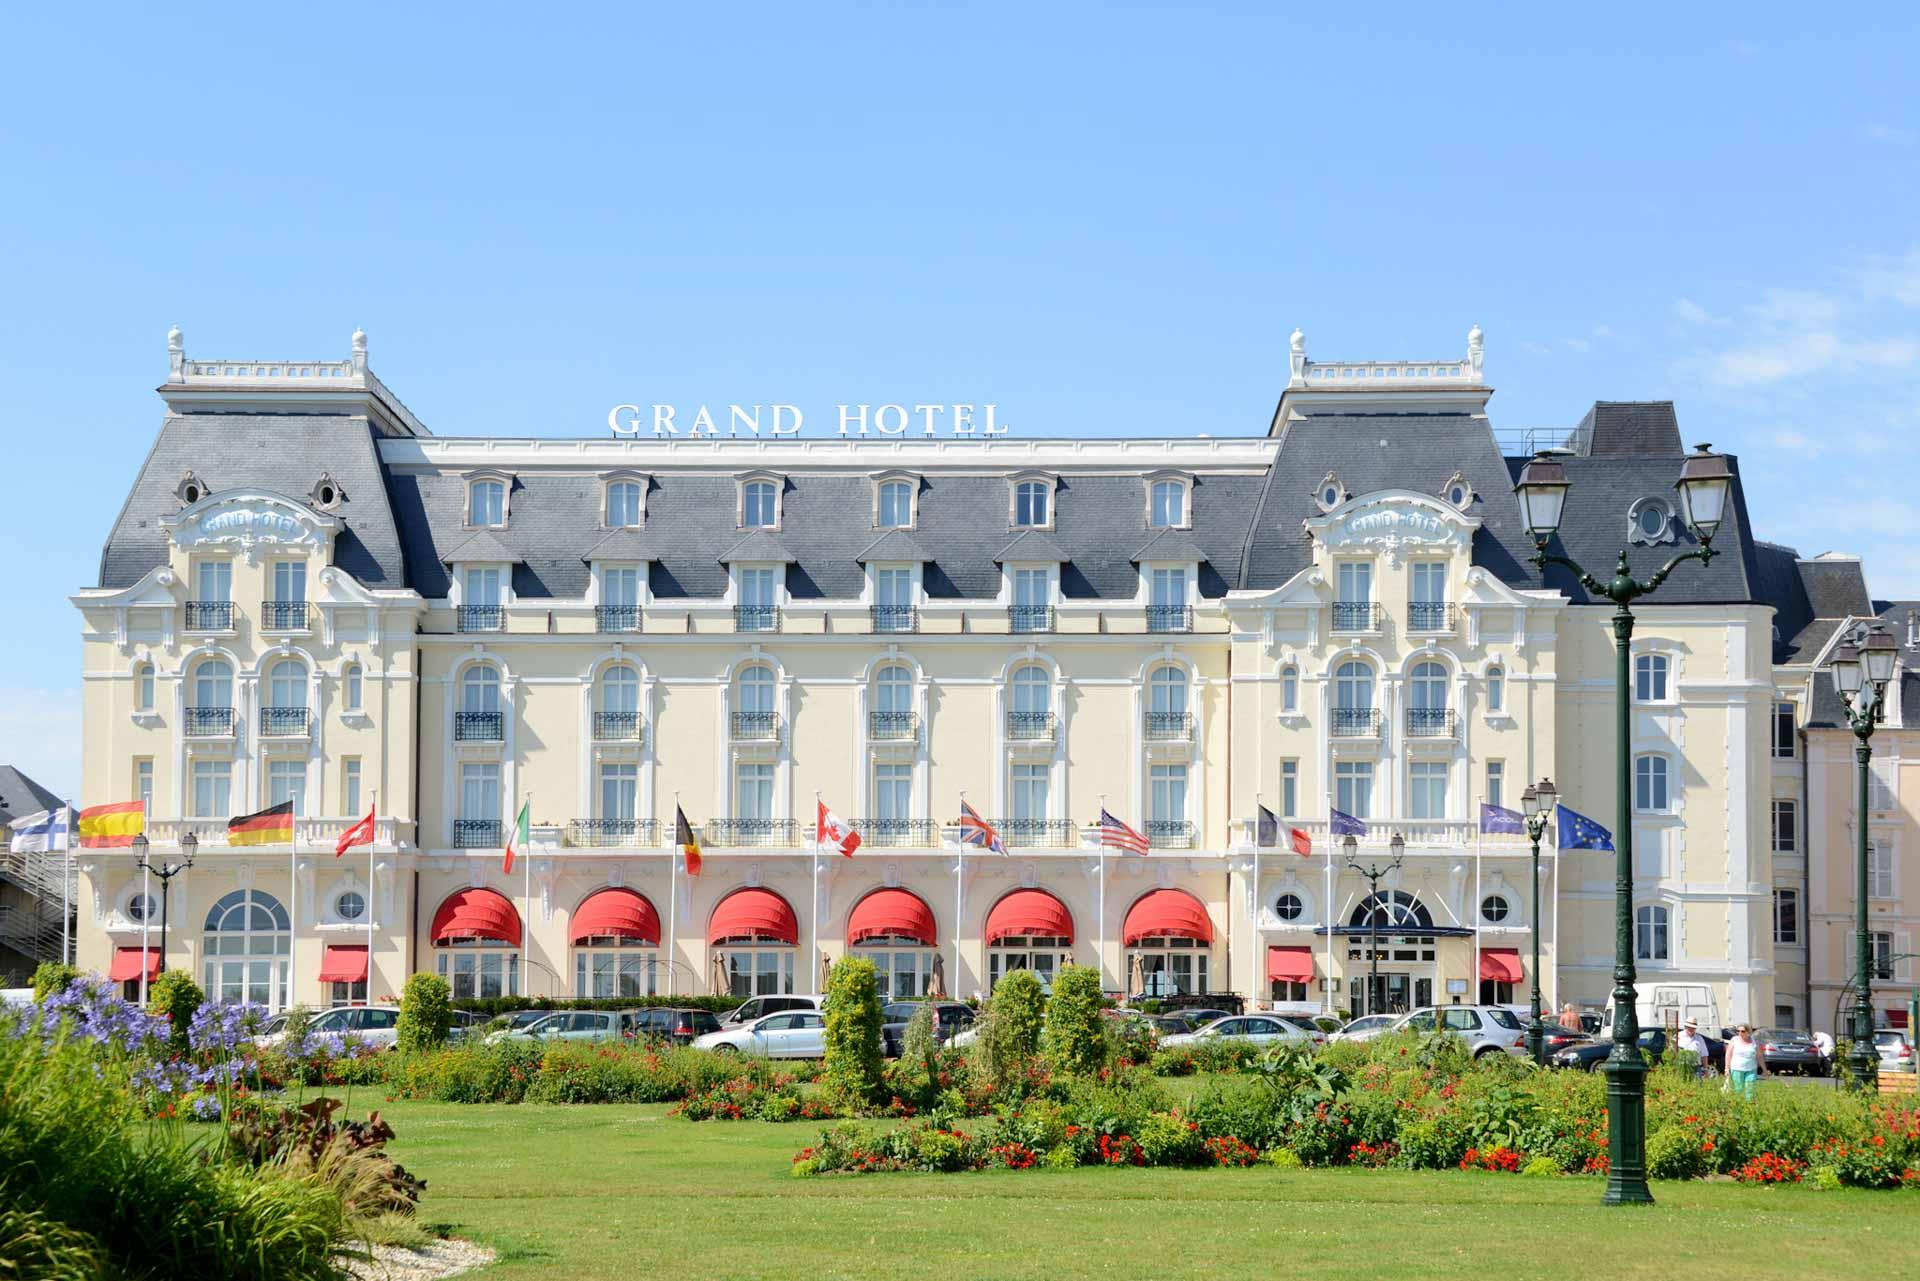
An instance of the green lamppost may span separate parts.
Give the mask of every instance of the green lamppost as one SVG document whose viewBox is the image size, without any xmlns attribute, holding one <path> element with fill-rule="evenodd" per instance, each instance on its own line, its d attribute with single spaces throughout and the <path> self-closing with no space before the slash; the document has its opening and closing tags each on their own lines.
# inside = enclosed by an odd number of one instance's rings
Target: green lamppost
<svg viewBox="0 0 1920 1281">
<path fill-rule="evenodd" d="M 1531 847 L 1532 871 L 1532 974 L 1530 1012 L 1527 1040 L 1529 1056 L 1536 1065 L 1544 1066 L 1544 1033 L 1541 997 L 1541 974 L 1540 844 L 1548 822 L 1557 804 L 1557 790 L 1549 778 L 1527 787 L 1522 796 L 1523 813 Z"/>
<path fill-rule="evenodd" d="M 1878 625 L 1837 646 L 1830 660 L 1832 679 L 1846 706 L 1848 719 L 1856 739 L 1856 781 L 1857 969 L 1852 1044 L 1849 1057 L 1855 1087 L 1864 1090 L 1877 1089 L 1878 1055 L 1874 1042 L 1874 1022 L 1870 988 L 1872 976 L 1872 939 L 1869 931 L 1868 902 L 1870 889 L 1869 848 L 1869 778 L 1872 733 L 1884 713 L 1885 690 L 1893 675 L 1898 655 L 1898 643 Z"/>
<path fill-rule="evenodd" d="M 1603 1068 L 1607 1081 L 1610 1166 L 1604 1201 L 1608 1204 L 1651 1204 L 1645 1165 L 1645 1063 L 1638 1046 L 1633 921 L 1634 877 L 1630 742 L 1632 690 L 1630 649 L 1634 623 L 1631 602 L 1656 591 L 1682 562 L 1696 559 L 1707 564 L 1714 555 L 1710 542 L 1725 516 L 1732 476 L 1727 460 L 1703 444 L 1685 458 L 1677 484 L 1687 526 L 1701 545 L 1675 556 L 1643 583 L 1633 577 L 1623 548 L 1611 580 L 1598 580 L 1574 561 L 1545 550 L 1559 529 L 1569 484 L 1562 462 L 1550 451 L 1541 452 L 1523 467 L 1516 485 L 1524 523 L 1537 545 L 1533 562 L 1542 569 L 1554 563 L 1573 571 L 1585 591 L 1615 604 L 1617 797 L 1615 833 L 1616 876 L 1613 1046 Z"/>
</svg>

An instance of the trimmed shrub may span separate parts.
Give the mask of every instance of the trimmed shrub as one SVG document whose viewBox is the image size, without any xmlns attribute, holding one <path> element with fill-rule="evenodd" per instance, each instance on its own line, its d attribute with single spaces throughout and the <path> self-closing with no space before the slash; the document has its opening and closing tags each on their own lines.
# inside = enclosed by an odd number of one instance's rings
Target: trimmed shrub
<svg viewBox="0 0 1920 1281">
<path fill-rule="evenodd" d="M 433 1049 L 446 1043 L 452 1020 L 449 985 L 436 974 L 418 972 L 408 978 L 403 990 L 397 1024 L 396 1043 L 400 1051 L 412 1053 Z"/>
<path fill-rule="evenodd" d="M 1054 982 L 1052 996 L 1047 1006 L 1043 1034 L 1043 1046 L 1046 1060 L 1055 1071 L 1067 1075 L 1091 1075 L 1106 1065 L 1108 1056 L 1106 1032 L 1102 1015 L 1102 995 L 1099 972 L 1091 967 L 1068 965 L 1059 970 Z"/>
<path fill-rule="evenodd" d="M 885 1062 L 882 1051 L 882 1013 L 877 993 L 876 972 L 871 961 L 849 956 L 832 965 L 823 1011 L 825 1026 L 824 1086 L 829 1100 L 839 1107 L 856 1110 L 875 1102 L 881 1092 Z"/>
<path fill-rule="evenodd" d="M 190 1051 L 189 1029 L 195 1014 L 204 1002 L 204 994 L 188 973 L 182 970 L 167 970 L 153 980 L 148 989 L 148 1012 L 168 1020 L 168 1041 L 175 1053 L 185 1055 Z"/>
<path fill-rule="evenodd" d="M 82 973 L 74 966 L 52 961 L 40 962 L 32 974 L 33 998 L 36 1004 L 45 1001 L 48 997 L 65 991 Z"/>
<path fill-rule="evenodd" d="M 1007 1090 L 1024 1080 L 1039 1050 L 1043 1025 L 1044 996 L 1038 979 L 1029 970 L 1015 970 L 999 982 L 977 1021 L 978 1030 L 971 1056 L 975 1068 L 997 1092 Z"/>
</svg>

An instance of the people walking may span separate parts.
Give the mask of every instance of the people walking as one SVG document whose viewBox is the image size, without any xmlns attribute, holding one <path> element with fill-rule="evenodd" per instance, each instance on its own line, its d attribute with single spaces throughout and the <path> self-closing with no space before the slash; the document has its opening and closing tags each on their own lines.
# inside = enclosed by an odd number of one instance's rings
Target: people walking
<svg viewBox="0 0 1920 1281">
<path fill-rule="evenodd" d="M 1696 1077 L 1704 1077 L 1709 1061 L 1709 1048 L 1707 1042 L 1699 1033 L 1697 1019 L 1689 1017 L 1683 1024 L 1678 1040 L 1678 1048 L 1696 1055 L 1695 1072 Z"/>
<path fill-rule="evenodd" d="M 1750 1024 L 1742 1023 L 1737 1028 L 1735 1037 L 1726 1044 L 1726 1066 L 1729 1089 L 1744 1098 L 1751 1099 L 1755 1095 L 1758 1077 L 1765 1074 L 1765 1061 L 1764 1050 L 1754 1038 Z"/>
</svg>

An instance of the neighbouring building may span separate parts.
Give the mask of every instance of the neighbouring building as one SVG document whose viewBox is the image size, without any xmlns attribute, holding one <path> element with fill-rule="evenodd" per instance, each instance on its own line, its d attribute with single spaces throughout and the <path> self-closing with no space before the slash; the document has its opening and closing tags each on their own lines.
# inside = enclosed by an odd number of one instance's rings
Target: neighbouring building
<svg viewBox="0 0 1920 1281">
<path fill-rule="evenodd" d="M 190 968 L 217 995 L 303 1003 L 392 996 L 415 969 L 447 974 L 459 995 L 815 990 L 824 962 L 851 951 L 874 958 L 890 993 L 986 991 L 1010 969 L 1097 964 L 1109 989 L 1217 991 L 1351 1009 L 1453 999 L 1603 1001 L 1612 983 L 1613 855 L 1548 849 L 1538 923 L 1524 839 L 1480 834 L 1481 803 L 1516 808 L 1529 781 L 1550 775 L 1568 805 L 1612 826 L 1616 743 L 1610 611 L 1562 571 L 1536 571 L 1511 486 L 1532 442 L 1561 448 L 1572 484 L 1561 544 L 1598 573 L 1622 555 L 1643 576 L 1693 541 L 1675 509 L 1682 440 L 1672 404 L 1603 402 L 1547 443 L 1495 434 L 1477 329 L 1463 359 L 1316 363 L 1296 331 L 1279 400 L 1263 435 L 1133 439 L 521 439 L 433 435 L 368 369 L 363 334 L 346 361 L 218 361 L 189 357 L 174 332 L 159 435 L 108 537 L 97 582 L 72 598 L 83 619 L 87 803 L 146 798 L 156 854 L 195 834 L 196 863 L 173 883 L 168 964 Z M 1792 998 L 1775 975 L 1776 702 L 1776 615 L 1802 605 L 1790 555 L 1756 541 L 1738 485 L 1711 565 L 1688 564 L 1636 611 L 1632 745 L 1639 859 L 1635 930 L 1644 978 L 1711 985 L 1724 1017 L 1766 1019 Z M 156 907 L 124 850 L 81 854 L 79 961 L 102 972 L 139 973 Z M 288 800 L 297 814 L 293 847 L 227 846 L 226 820 Z M 1405 861 L 1372 889 L 1329 836 L 1331 808 L 1365 820 L 1358 861 L 1381 862 L 1398 834 Z M 809 849 L 817 797 L 865 838 L 852 859 Z M 957 843 L 962 799 L 999 830 L 1006 856 Z M 673 850 L 676 807 L 701 833 L 705 871 L 690 878 Z M 1146 855 L 1099 847 L 1102 808 L 1147 837 Z M 334 839 L 371 805 L 377 843 L 336 860 Z M 523 799 L 531 804 L 530 846 L 506 875 L 501 850 Z M 1255 848 L 1258 806 L 1280 815 L 1279 848 Z M 1289 852 L 1288 828 L 1311 837 L 1308 858 Z M 1380 986 L 1364 987 L 1377 937 Z"/>
<path fill-rule="evenodd" d="M 12 765 L 0 765 L 0 987 L 13 986 L 12 979 L 22 984 L 41 961 L 61 959 L 63 947 L 69 945 L 75 889 L 72 867 L 66 853 L 16 852 L 11 851 L 14 822 L 64 805 L 62 799 Z"/>
</svg>

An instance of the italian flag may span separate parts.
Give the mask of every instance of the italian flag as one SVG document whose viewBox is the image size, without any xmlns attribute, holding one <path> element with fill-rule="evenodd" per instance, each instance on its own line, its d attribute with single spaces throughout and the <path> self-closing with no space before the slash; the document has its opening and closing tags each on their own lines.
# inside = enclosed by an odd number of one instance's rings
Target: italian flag
<svg viewBox="0 0 1920 1281">
<path fill-rule="evenodd" d="M 530 811 L 530 798 L 527 798 L 520 809 L 508 837 L 504 852 L 503 873 L 510 873 L 513 867 L 516 855 L 516 849 L 524 849 L 529 841 Z"/>
</svg>

